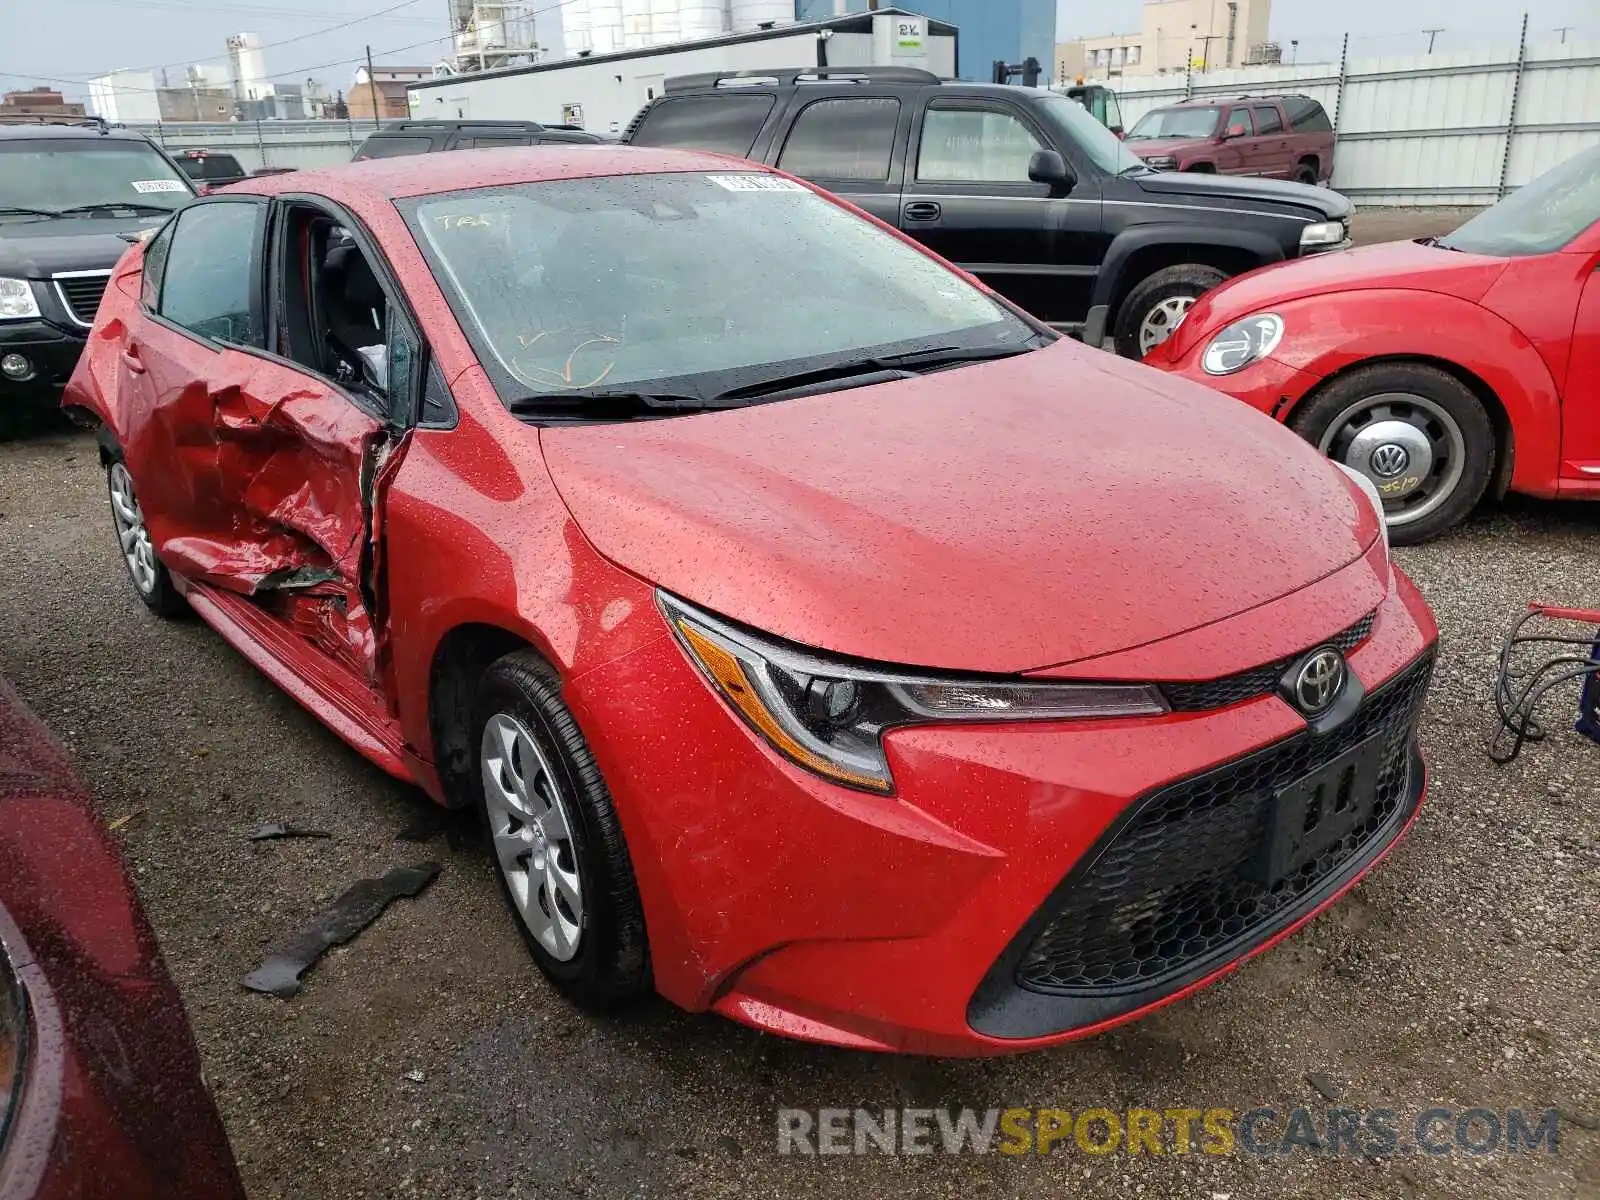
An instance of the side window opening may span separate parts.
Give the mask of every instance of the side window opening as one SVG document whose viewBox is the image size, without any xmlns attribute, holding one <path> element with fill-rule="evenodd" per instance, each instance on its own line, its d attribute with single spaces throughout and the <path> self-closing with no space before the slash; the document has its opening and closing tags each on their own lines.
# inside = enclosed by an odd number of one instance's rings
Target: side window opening
<svg viewBox="0 0 1600 1200">
<path fill-rule="evenodd" d="M 1263 135 L 1283 132 L 1283 126 L 1278 110 L 1274 107 L 1267 106 L 1262 106 L 1252 109 L 1258 134 Z"/>
<path fill-rule="evenodd" d="M 307 207 L 291 208 L 285 234 L 281 295 L 282 317 L 278 353 L 347 389 L 363 392 L 384 408 L 388 408 L 393 366 L 398 362 L 407 381 L 415 361 L 415 347 L 407 339 L 396 355 L 398 333 L 393 327 L 391 307 L 379 277 L 351 232 L 322 211 Z"/>
</svg>

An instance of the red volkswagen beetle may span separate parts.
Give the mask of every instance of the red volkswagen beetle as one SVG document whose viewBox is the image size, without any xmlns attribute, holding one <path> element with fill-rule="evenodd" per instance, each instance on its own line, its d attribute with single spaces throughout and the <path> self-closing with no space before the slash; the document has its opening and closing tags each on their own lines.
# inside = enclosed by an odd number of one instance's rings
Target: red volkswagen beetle
<svg viewBox="0 0 1600 1200">
<path fill-rule="evenodd" d="M 1385 244 L 1275 266 L 1232 280 L 1199 299 L 1174 335 L 1145 359 L 1150 364 L 1216 387 L 1285 422 L 1325 453 L 1367 476 L 1381 494 L 1394 541 L 1423 541 L 1456 525 L 1490 489 L 1547 497 L 1594 498 L 1600 489 L 1600 146 L 1553 169 L 1443 238 Z"/>
<path fill-rule="evenodd" d="M 189 607 L 357 749 L 442 803 L 482 808 L 508 901 L 537 964 L 569 997 L 600 1008 L 648 991 L 784 1034 L 858 1047 L 977 1054 L 1026 1048 L 1094 1031 L 1185 993 L 1277 940 L 1341 893 L 1385 852 L 1416 814 L 1425 780 L 1413 737 L 1437 633 L 1423 600 L 1389 561 L 1376 496 L 1280 427 L 1209 391 L 1061 340 L 903 237 L 798 180 L 719 155 L 590 147 L 466 152 L 247 181 L 191 206 L 119 266 L 67 399 L 101 418 L 114 526 L 136 590 L 160 614 Z"/>
<path fill-rule="evenodd" d="M 242 1200 L 243 1192 L 218 1113 L 204 1082 L 187 1018 L 115 844 L 96 818 L 91 799 L 60 746 L 0 678 L 0 1196 L 7 1200 Z"/>
</svg>

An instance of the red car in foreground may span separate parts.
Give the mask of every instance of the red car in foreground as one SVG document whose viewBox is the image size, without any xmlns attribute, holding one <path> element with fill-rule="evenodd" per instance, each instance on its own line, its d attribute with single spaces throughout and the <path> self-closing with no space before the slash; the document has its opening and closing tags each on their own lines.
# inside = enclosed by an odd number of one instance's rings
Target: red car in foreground
<svg viewBox="0 0 1600 1200">
<path fill-rule="evenodd" d="M 113 841 L 95 817 L 90 799 L 58 743 L 0 679 L 0 1199 L 9 1200 L 222 1200 L 244 1197 L 220 1119 L 200 1074 L 200 1064 L 184 1010 Z"/>
<path fill-rule="evenodd" d="M 1438 535 L 1461 521 L 1486 493 L 1510 490 L 1541 497 L 1595 498 L 1600 485 L 1600 146 L 1551 170 L 1442 238 L 1371 246 L 1270 267 L 1234 279 L 1200 297 L 1171 337 L 1147 356 L 1146 363 L 1216 387 L 1285 422 L 1324 452 L 1367 476 L 1382 496 L 1394 541 L 1416 542 Z"/>
<path fill-rule="evenodd" d="M 974 1055 L 1029 1048 L 1103 1028 L 1191 990 L 1283 936 L 1352 884 L 1408 826 L 1425 786 L 1414 735 L 1437 632 L 1420 595 L 1390 563 L 1375 496 L 1285 431 L 1212 392 L 1060 339 L 899 234 L 789 176 L 712 154 L 588 147 L 460 152 L 247 181 L 191 206 L 119 266 L 67 399 L 102 419 L 113 519 L 135 588 L 158 613 L 189 607 L 362 753 L 443 803 L 483 809 L 507 897 L 538 966 L 570 997 L 599 1008 L 649 991 L 783 1034 L 856 1047 Z"/>
</svg>

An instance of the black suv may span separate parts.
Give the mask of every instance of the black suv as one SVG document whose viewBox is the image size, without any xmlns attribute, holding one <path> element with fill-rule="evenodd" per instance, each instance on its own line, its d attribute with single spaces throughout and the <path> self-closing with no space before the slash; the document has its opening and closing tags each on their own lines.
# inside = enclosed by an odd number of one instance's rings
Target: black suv
<svg viewBox="0 0 1600 1200">
<path fill-rule="evenodd" d="M 153 228 L 196 195 L 190 179 L 164 151 L 143 135 L 94 123 L 65 124 L 0 124 L 0 410 L 23 398 L 51 400 L 71 375 L 116 262 L 143 231 Z"/>
<path fill-rule="evenodd" d="M 1098 346 L 1109 330 L 1121 354 L 1139 358 L 1168 335 L 1196 296 L 1232 275 L 1274 261 L 1348 246 L 1349 202 L 1331 191 L 1293 183 L 1153 171 L 1078 103 L 1059 92 L 1014 86 L 949 82 L 915 68 L 798 69 L 709 74 L 667 79 L 661 96 L 636 114 L 622 140 L 635 145 L 712 150 L 775 165 L 835 192 L 952 260 L 1037 317 Z"/>
<path fill-rule="evenodd" d="M 247 173 L 236 157 L 230 154 L 201 149 L 177 151 L 173 157 L 183 171 L 200 187 L 219 187 L 238 182 L 248 177 Z"/>
<path fill-rule="evenodd" d="M 611 139 L 571 126 L 547 126 L 531 121 L 403 120 L 385 125 L 368 136 L 355 153 L 354 161 L 464 149 L 553 144 L 580 144 L 605 142 Z"/>
</svg>

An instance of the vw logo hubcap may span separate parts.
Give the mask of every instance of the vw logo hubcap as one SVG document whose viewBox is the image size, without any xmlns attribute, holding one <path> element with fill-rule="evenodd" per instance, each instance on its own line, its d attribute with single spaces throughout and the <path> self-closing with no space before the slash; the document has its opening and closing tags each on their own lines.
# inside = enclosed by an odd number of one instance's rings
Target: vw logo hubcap
<svg viewBox="0 0 1600 1200">
<path fill-rule="evenodd" d="M 1410 465 L 1410 454 L 1405 447 L 1393 442 L 1386 442 L 1373 450 L 1369 461 L 1373 474 L 1386 479 L 1400 475 Z"/>
<path fill-rule="evenodd" d="M 1343 656 L 1334 648 L 1325 648 L 1312 653 L 1302 664 L 1294 680 L 1293 691 L 1296 704 L 1307 716 L 1315 716 L 1326 710 L 1337 697 L 1345 681 L 1347 668 Z"/>
</svg>

